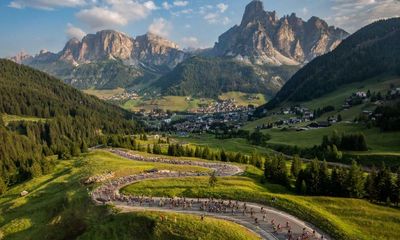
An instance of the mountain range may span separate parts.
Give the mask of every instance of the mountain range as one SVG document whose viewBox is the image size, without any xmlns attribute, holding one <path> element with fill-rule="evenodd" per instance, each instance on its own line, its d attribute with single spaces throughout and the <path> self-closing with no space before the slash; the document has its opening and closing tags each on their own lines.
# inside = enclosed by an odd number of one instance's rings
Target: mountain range
<svg viewBox="0 0 400 240">
<path fill-rule="evenodd" d="M 349 35 L 346 31 L 329 25 L 324 21 L 316 17 L 312 17 L 306 22 L 299 18 L 293 13 L 278 19 L 275 11 L 271 12 L 265 11 L 261 0 L 255 0 L 247 5 L 240 25 L 236 25 L 220 36 L 218 41 L 213 48 L 213 54 L 219 56 L 232 57 L 250 62 L 254 64 L 287 65 L 299 65 L 332 50 L 345 38 Z"/>
<path fill-rule="evenodd" d="M 212 49 L 200 50 L 189 52 L 184 51 L 171 41 L 150 33 L 134 38 L 120 32 L 112 30 L 105 30 L 86 35 L 82 40 L 74 39 L 69 40 L 61 51 L 57 53 L 42 51 L 34 57 L 21 53 L 11 59 L 15 62 L 25 64 L 51 74 L 80 89 L 94 88 L 99 89 L 111 89 L 119 87 L 130 88 L 137 90 L 158 90 L 166 94 L 175 94 L 200 95 L 192 88 L 183 87 L 190 81 L 194 85 L 205 84 L 198 79 L 205 81 L 225 78 L 217 74 L 245 67 L 250 67 L 253 73 L 251 81 L 262 88 L 244 87 L 240 86 L 249 82 L 246 75 L 238 73 L 239 78 L 233 84 L 225 80 L 218 83 L 219 87 L 211 95 L 216 95 L 228 89 L 262 93 L 273 95 L 279 90 L 290 76 L 304 64 L 316 57 L 332 50 L 349 34 L 343 30 L 330 26 L 324 21 L 316 17 L 312 17 L 306 22 L 292 14 L 279 19 L 275 12 L 266 12 L 260 0 L 255 0 L 247 5 L 241 24 L 233 27 L 219 37 L 218 41 Z M 209 77 L 195 70 L 182 70 L 191 65 L 197 60 L 199 64 L 207 64 L 205 60 L 222 62 L 227 60 L 227 64 L 219 64 L 219 67 L 226 68 L 221 71 L 215 71 L 216 76 Z M 183 72 L 190 72 L 190 78 L 181 74 Z M 172 81 L 167 79 L 171 76 L 177 78 Z M 192 58 L 200 55 L 202 58 Z"/>
<path fill-rule="evenodd" d="M 391 18 L 393 19 L 381 20 L 366 26 L 356 32 L 343 41 L 335 50 L 322 56 L 316 58 L 293 75 L 281 90 L 276 95 L 273 99 L 259 109 L 272 109 L 286 102 L 302 102 L 312 100 L 334 91 L 343 85 L 356 82 L 362 82 L 372 78 L 388 75 L 396 75 L 400 76 L 400 18 Z"/>
</svg>

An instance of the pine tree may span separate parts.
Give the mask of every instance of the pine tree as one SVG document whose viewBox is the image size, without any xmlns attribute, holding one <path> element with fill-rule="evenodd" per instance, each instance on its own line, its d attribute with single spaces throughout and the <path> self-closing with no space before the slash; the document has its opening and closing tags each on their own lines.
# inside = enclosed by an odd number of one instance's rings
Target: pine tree
<svg viewBox="0 0 400 240">
<path fill-rule="evenodd" d="M 331 179 L 329 174 L 329 170 L 327 164 L 328 163 L 324 160 L 321 164 L 320 162 L 319 179 L 320 183 L 319 184 L 319 193 L 325 195 L 329 194 L 330 192 L 330 187 Z"/>
<path fill-rule="evenodd" d="M 369 200 L 372 201 L 377 200 L 378 198 L 377 179 L 377 172 L 375 168 L 376 167 L 373 167 L 368 175 L 366 179 L 365 186 L 365 191 L 367 195 Z"/>
<path fill-rule="evenodd" d="M 313 195 L 316 195 L 320 193 L 320 188 L 319 169 L 320 171 L 319 163 L 318 159 L 314 159 L 307 167 L 305 173 L 305 179 L 304 179 L 306 182 L 308 194 L 309 193 Z"/>
<path fill-rule="evenodd" d="M 298 175 L 301 169 L 302 163 L 299 156 L 297 155 L 295 156 L 294 156 L 291 167 L 291 175 L 293 178 L 297 178 Z"/>
<path fill-rule="evenodd" d="M 353 159 L 352 163 L 351 168 L 350 168 L 347 180 L 347 188 L 349 196 L 350 197 L 359 198 L 363 197 L 364 193 L 364 178 L 363 173 L 361 169 Z"/>
<path fill-rule="evenodd" d="M 6 192 L 7 188 L 7 186 L 3 179 L 2 179 L 0 175 L 0 196 Z"/>
<path fill-rule="evenodd" d="M 81 152 L 83 153 L 87 153 L 88 151 L 88 146 L 85 140 L 83 140 L 81 146 Z"/>
<path fill-rule="evenodd" d="M 195 153 L 195 157 L 197 158 L 201 158 L 202 154 L 201 149 L 199 146 L 196 146 Z"/>
<path fill-rule="evenodd" d="M 396 178 L 396 183 L 394 187 L 394 202 L 398 207 L 400 200 L 400 166 L 397 171 Z"/>
<path fill-rule="evenodd" d="M 147 144 L 147 151 L 146 149 L 147 153 L 152 153 L 151 149 L 150 144 Z"/>
<path fill-rule="evenodd" d="M 210 187 L 214 187 L 217 183 L 216 173 L 217 172 L 213 171 L 210 176 L 209 179 L 209 185 Z"/>
<path fill-rule="evenodd" d="M 221 161 L 226 162 L 227 160 L 227 156 L 224 150 L 222 149 L 220 153 L 220 157 Z"/>
</svg>

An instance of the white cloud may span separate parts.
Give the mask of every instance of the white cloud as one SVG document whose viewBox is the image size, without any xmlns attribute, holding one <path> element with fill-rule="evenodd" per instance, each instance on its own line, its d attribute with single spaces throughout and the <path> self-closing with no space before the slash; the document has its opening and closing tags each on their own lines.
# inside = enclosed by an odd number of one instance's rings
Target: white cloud
<svg viewBox="0 0 400 240">
<path fill-rule="evenodd" d="M 174 1 L 173 4 L 174 6 L 183 7 L 187 6 L 189 3 L 188 1 Z"/>
<path fill-rule="evenodd" d="M 219 3 L 218 5 L 217 3 L 217 7 L 221 13 L 223 13 L 227 10 L 229 6 L 228 5 L 223 3 Z"/>
<path fill-rule="evenodd" d="M 154 19 L 152 23 L 149 27 L 148 31 L 151 33 L 164 37 L 168 37 L 170 34 L 173 28 L 171 23 L 163 18 L 156 18 L 158 19 Z"/>
<path fill-rule="evenodd" d="M 67 26 L 67 28 L 65 32 L 67 36 L 69 39 L 74 38 L 78 38 L 76 39 L 81 40 L 86 34 L 83 30 L 79 28 L 74 26 L 70 23 L 68 23 Z"/>
<path fill-rule="evenodd" d="M 396 0 L 332 0 L 333 2 L 332 10 L 334 14 L 328 18 L 334 25 L 339 26 L 343 28 L 348 31 L 353 32 L 362 27 L 366 25 L 379 19 L 386 18 L 395 17 L 400 15 L 400 2 Z"/>
<path fill-rule="evenodd" d="M 167 2 L 163 2 L 162 5 L 163 8 L 167 10 L 171 9 L 173 6 Z"/>
<path fill-rule="evenodd" d="M 204 18 L 208 23 L 213 24 L 219 24 L 226 25 L 230 23 L 231 22 L 230 18 L 225 16 L 226 17 L 222 17 L 217 13 L 209 13 L 205 15 Z"/>
<path fill-rule="evenodd" d="M 119 13 L 105 8 L 94 7 L 94 8 L 82 10 L 76 15 L 78 19 L 85 23 L 90 27 L 93 29 L 98 29 L 107 27 L 118 26 L 122 26 L 127 24 L 128 20 L 123 16 Z"/>
<path fill-rule="evenodd" d="M 20 9 L 27 8 L 27 7 L 40 9 L 47 10 L 52 10 L 56 8 L 63 7 L 76 7 L 83 6 L 87 4 L 87 0 L 14 0 L 10 2 L 8 6 L 14 8 Z"/>
<path fill-rule="evenodd" d="M 182 38 L 181 42 L 183 46 L 191 48 L 200 48 L 199 40 L 195 37 L 191 36 L 192 37 L 186 37 Z"/>
<path fill-rule="evenodd" d="M 110 27 L 117 26 L 124 26 L 130 22 L 140 20 L 145 18 L 150 15 L 150 13 L 158 8 L 153 1 L 140 2 L 136 0 L 105 0 L 106 4 L 100 7 L 96 6 L 91 8 L 82 10 L 76 14 L 77 18 L 82 21 L 93 29 L 97 29 Z"/>
</svg>

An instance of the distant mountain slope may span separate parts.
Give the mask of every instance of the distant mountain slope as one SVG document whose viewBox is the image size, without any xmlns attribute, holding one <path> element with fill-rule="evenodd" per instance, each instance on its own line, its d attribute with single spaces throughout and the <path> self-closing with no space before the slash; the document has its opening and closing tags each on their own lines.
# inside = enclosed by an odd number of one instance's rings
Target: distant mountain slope
<svg viewBox="0 0 400 240">
<path fill-rule="evenodd" d="M 4 113 L 16 115 L 23 115 L 49 118 L 59 116 L 78 116 L 98 118 L 99 122 L 99 127 L 107 122 L 122 121 L 131 118 L 131 114 L 124 110 L 115 106 L 102 101 L 94 97 L 85 94 L 40 71 L 21 65 L 16 64 L 8 60 L 0 59 L 0 113 Z"/>
<path fill-rule="evenodd" d="M 346 39 L 332 52 L 315 59 L 300 70 L 291 78 L 270 102 L 265 106 L 269 109 L 273 108 L 286 101 L 305 101 L 317 98 L 325 94 L 333 91 L 342 85 L 354 82 L 360 82 L 373 77 L 388 73 L 391 74 L 400 74 L 400 17 L 391 19 L 378 21 L 361 29 Z"/>
<path fill-rule="evenodd" d="M 349 35 L 346 31 L 329 25 L 324 21 L 317 17 L 312 17 L 308 21 L 304 21 L 293 14 L 278 19 L 275 11 L 271 12 L 265 11 L 263 6 L 263 2 L 259 0 L 253 0 L 247 5 L 240 25 L 236 25 L 220 36 L 218 42 L 214 45 L 213 53 L 217 56 L 231 57 L 244 60 L 249 61 L 255 64 L 292 65 L 297 65 L 312 60 L 314 57 L 319 56 L 334 49 L 341 41 Z"/>
<path fill-rule="evenodd" d="M 20 54 L 10 59 L 16 62 L 28 65 L 51 74 L 78 88 L 85 89 L 93 87 L 100 89 L 107 89 L 121 87 L 126 88 L 144 80 L 153 80 L 164 74 L 172 69 L 186 58 L 186 54 L 178 48 L 178 45 L 166 39 L 160 37 L 151 33 L 133 38 L 121 32 L 110 30 L 105 30 L 92 34 L 88 34 L 80 41 L 77 39 L 72 39 L 68 41 L 62 51 L 57 53 L 53 53 L 46 51 L 41 51 L 37 56 L 31 56 L 24 54 Z"/>
<path fill-rule="evenodd" d="M 153 88 L 160 89 L 164 95 L 173 95 L 217 98 L 222 92 L 239 91 L 247 93 L 258 93 L 262 92 L 270 96 L 280 89 L 284 82 L 279 76 L 284 76 L 289 77 L 288 75 L 296 71 L 298 67 L 287 67 L 284 69 L 281 67 L 262 67 L 256 68 L 251 65 L 228 59 L 218 58 L 192 57 L 177 66 L 174 70 L 162 77 L 152 85 Z"/>
</svg>

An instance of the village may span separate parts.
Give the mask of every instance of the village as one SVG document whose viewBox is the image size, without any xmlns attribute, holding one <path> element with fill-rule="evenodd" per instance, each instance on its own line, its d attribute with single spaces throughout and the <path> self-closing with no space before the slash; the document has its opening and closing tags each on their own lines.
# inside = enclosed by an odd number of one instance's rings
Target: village
<svg viewBox="0 0 400 240">
<path fill-rule="evenodd" d="M 343 120 L 341 114 L 333 114 L 336 110 L 334 106 L 324 106 L 324 107 L 312 110 L 306 107 L 297 105 L 293 106 L 282 108 L 278 111 L 269 113 L 270 116 L 276 115 L 281 117 L 279 119 L 273 122 L 265 123 L 256 127 L 256 129 L 269 129 L 274 127 L 281 128 L 290 128 L 297 131 L 305 131 L 313 129 L 329 127 Z M 378 118 L 380 114 L 376 114 L 373 110 L 375 107 L 383 105 L 385 101 L 400 98 L 400 88 L 398 87 L 391 86 L 386 95 L 382 95 L 380 92 L 376 93 L 369 90 L 366 92 L 362 91 L 354 92 L 344 100 L 340 110 L 346 111 L 358 105 L 370 103 L 371 107 L 363 109 L 359 117 L 354 121 L 364 121 L 369 120 L 374 121 Z M 326 121 L 319 118 L 326 113 L 332 113 L 326 117 Z"/>
</svg>

